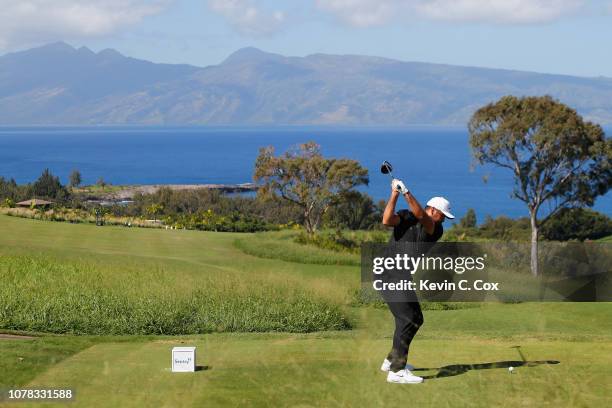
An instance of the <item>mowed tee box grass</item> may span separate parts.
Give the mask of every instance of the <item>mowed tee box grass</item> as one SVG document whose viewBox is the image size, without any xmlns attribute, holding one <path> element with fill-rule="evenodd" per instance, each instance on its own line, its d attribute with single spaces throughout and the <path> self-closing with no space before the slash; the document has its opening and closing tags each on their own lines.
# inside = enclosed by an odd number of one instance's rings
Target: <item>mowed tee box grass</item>
<svg viewBox="0 0 612 408">
<path fill-rule="evenodd" d="M 0 388 L 69 387 L 76 390 L 73 406 L 215 406 L 245 404 L 254 405 L 392 406 L 408 400 L 419 405 L 474 406 L 508 405 L 603 406 L 610 405 L 612 306 L 608 303 L 484 304 L 453 310 L 425 310 L 425 323 L 413 345 L 413 363 L 426 382 L 417 388 L 400 388 L 387 384 L 379 366 L 388 351 L 393 322 L 387 310 L 354 304 L 354 294 L 360 284 L 359 266 L 341 260 L 334 266 L 333 259 L 347 256 L 294 243 L 283 234 L 239 234 L 135 229 L 45 222 L 1 216 L 0 247 L 0 328 L 9 333 L 28 332 L 40 335 L 31 340 L 0 340 Z M 171 348 L 178 346 L 197 346 L 199 371 L 189 374 L 172 374 L 170 364 Z M 306 262 L 313 252 L 327 261 L 314 263 L 299 262 L 301 252 Z M 513 346 L 519 346 L 529 364 L 521 364 L 521 356 Z M 274 258 L 274 252 L 284 257 L 291 253 L 291 262 Z M 270 253 L 266 241 L 278 249 Z M 510 375 L 509 366 L 518 366 Z"/>
</svg>

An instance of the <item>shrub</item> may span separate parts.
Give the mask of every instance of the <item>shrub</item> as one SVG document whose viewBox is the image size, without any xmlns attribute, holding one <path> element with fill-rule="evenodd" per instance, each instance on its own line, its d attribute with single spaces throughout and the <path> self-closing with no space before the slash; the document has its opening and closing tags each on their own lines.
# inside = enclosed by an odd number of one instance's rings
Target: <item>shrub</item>
<svg viewBox="0 0 612 408">
<path fill-rule="evenodd" d="M 549 240 L 565 241 L 573 239 L 583 241 L 587 239 L 594 240 L 602 238 L 612 234 L 612 220 L 606 215 L 589 209 L 579 208 L 561 210 L 544 224 L 541 230 L 542 236 Z"/>
<path fill-rule="evenodd" d="M 477 225 L 477 221 L 476 214 L 474 209 L 470 208 L 466 213 L 466 214 L 460 221 L 459 226 L 463 228 L 475 228 Z"/>
<path fill-rule="evenodd" d="M 480 235 L 485 238 L 507 241 L 528 240 L 530 235 L 530 223 L 528 218 L 519 218 L 515 220 L 505 216 L 501 216 L 494 218 L 487 216 L 484 223 L 479 228 Z"/>
<path fill-rule="evenodd" d="M 181 228 L 223 232 L 254 232 L 278 229 L 278 227 L 265 222 L 258 218 L 236 212 L 233 212 L 227 215 L 219 215 L 210 209 L 193 214 L 169 215 L 163 219 L 166 224 L 175 226 Z"/>
<path fill-rule="evenodd" d="M 10 208 L 14 208 L 15 206 L 15 202 L 10 198 L 6 198 L 3 203 L 5 207 Z"/>
<path fill-rule="evenodd" d="M 475 223 L 475 212 L 473 217 L 468 213 L 465 218 L 461 220 L 459 224 L 453 224 L 452 227 L 445 231 L 443 238 L 444 241 L 469 241 L 473 240 L 516 241 L 528 241 L 530 238 L 530 223 L 528 218 L 512 219 L 506 216 L 501 216 L 494 218 L 487 216 L 482 225 L 475 227 L 469 227 Z"/>
<path fill-rule="evenodd" d="M 365 230 L 376 228 L 381 224 L 382 214 L 369 195 L 356 191 L 347 191 L 339 195 L 338 200 L 327 212 L 324 219 L 324 225 L 336 229 Z"/>
<path fill-rule="evenodd" d="M 55 176 L 46 168 L 41 175 L 32 185 L 32 192 L 34 196 L 59 200 L 64 200 L 68 198 L 69 194 L 65 187 L 60 183 L 59 177 Z"/>
</svg>

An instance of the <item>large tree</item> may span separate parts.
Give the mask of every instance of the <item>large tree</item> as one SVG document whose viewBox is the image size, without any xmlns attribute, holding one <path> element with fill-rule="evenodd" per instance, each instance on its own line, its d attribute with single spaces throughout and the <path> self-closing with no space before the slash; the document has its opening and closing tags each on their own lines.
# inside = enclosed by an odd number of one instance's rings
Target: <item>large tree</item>
<svg viewBox="0 0 612 408">
<path fill-rule="evenodd" d="M 258 195 L 280 197 L 297 205 L 302 209 L 304 217 L 304 227 L 308 233 L 313 233 L 318 229 L 323 217 L 330 207 L 338 202 L 342 196 L 355 187 L 369 182 L 368 171 L 355 160 L 327 158 L 322 156 L 319 145 L 313 142 L 308 142 L 290 150 L 279 156 L 275 156 L 273 146 L 261 148 L 255 166 L 254 180 L 261 184 Z"/>
<path fill-rule="evenodd" d="M 607 193 L 612 182 L 612 141 L 608 139 L 600 126 L 584 120 L 576 111 L 548 96 L 538 97 L 521 97 L 507 96 L 476 111 L 469 122 L 470 143 L 474 157 L 479 164 L 491 164 L 508 169 L 513 173 L 515 184 L 511 195 L 527 204 L 531 223 L 531 270 L 534 275 L 538 275 L 538 229 L 562 208 L 593 205 L 596 197 Z M 545 202 L 547 213 L 541 220 L 538 215 Z"/>
</svg>

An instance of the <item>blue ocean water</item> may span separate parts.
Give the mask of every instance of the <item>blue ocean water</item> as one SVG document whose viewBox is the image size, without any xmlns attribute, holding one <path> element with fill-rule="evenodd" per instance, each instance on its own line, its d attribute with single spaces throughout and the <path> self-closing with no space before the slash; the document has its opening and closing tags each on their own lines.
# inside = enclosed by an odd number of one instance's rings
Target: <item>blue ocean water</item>
<svg viewBox="0 0 612 408">
<path fill-rule="evenodd" d="M 395 176 L 403 179 L 405 183 L 423 203 L 431 196 L 442 195 L 451 201 L 456 216 L 462 217 L 469 208 L 474 208 L 480 222 L 487 215 L 526 216 L 528 211 L 523 203 L 510 197 L 514 182 L 509 171 L 492 167 L 472 169 L 467 130 L 460 128 L 418 127 L 399 129 L 304 128 L 286 127 L 265 128 L 209 127 L 1 127 L 0 132 L 0 176 L 14 179 L 19 183 L 31 182 L 39 176 L 44 168 L 48 168 L 66 183 L 72 169 L 79 169 L 85 184 L 93 184 L 101 177 L 113 184 L 163 184 L 240 183 L 252 181 L 255 159 L 260 147 L 271 145 L 280 153 L 297 144 L 312 141 L 318 142 L 325 156 L 350 158 L 357 160 L 370 171 L 370 184 L 362 189 L 377 199 L 387 199 L 390 191 L 390 178 L 379 173 L 380 163 L 385 159 L 393 163 Z M 609 193 L 596 201 L 595 209 L 612 215 L 612 197 Z"/>
</svg>

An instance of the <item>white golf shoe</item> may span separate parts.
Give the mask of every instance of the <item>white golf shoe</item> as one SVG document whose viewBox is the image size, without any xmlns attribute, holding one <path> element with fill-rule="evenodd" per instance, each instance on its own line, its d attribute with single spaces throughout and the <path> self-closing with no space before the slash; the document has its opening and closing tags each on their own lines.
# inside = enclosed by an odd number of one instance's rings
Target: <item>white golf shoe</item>
<svg viewBox="0 0 612 408">
<path fill-rule="evenodd" d="M 391 383 L 408 384 L 417 384 L 423 382 L 423 378 L 414 375 L 408 370 L 399 370 L 398 372 L 388 371 L 387 382 Z"/>
<path fill-rule="evenodd" d="M 391 361 L 385 358 L 385 359 L 382 364 L 380 370 L 384 372 L 389 372 L 390 370 L 391 365 Z M 409 364 L 406 364 L 405 369 L 409 370 L 413 370 L 414 368 L 415 367 Z"/>
</svg>

